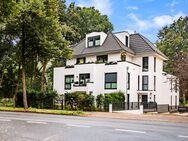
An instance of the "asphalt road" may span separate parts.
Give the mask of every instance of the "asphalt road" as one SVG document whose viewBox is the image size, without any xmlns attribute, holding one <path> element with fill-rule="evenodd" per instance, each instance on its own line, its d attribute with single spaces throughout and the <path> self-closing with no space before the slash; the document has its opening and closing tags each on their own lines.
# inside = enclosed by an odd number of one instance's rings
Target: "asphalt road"
<svg viewBox="0 0 188 141">
<path fill-rule="evenodd" d="M 31 113 L 20 113 L 0 112 L 0 141 L 188 141 L 188 124 L 177 123 L 159 122 L 148 121 L 128 120 L 108 119 L 85 117 L 64 116 L 58 115 L 33 114 Z"/>
</svg>

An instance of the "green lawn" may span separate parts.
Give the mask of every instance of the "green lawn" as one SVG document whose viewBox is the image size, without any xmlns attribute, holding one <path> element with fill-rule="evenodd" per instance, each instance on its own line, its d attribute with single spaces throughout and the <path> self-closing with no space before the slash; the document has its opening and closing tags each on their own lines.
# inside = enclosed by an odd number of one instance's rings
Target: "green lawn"
<svg viewBox="0 0 188 141">
<path fill-rule="evenodd" d="M 53 114 L 64 115 L 73 115 L 78 116 L 83 115 L 85 114 L 81 111 L 74 111 L 60 110 L 44 109 L 29 108 L 26 110 L 23 108 L 6 107 L 0 107 L 0 111 L 5 111 L 20 112 L 24 112 L 39 113 Z"/>
</svg>

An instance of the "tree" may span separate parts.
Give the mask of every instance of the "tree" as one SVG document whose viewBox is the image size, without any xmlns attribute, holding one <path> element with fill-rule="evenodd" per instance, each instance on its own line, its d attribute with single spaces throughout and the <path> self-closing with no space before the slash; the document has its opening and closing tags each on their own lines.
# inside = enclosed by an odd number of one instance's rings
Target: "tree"
<svg viewBox="0 0 188 141">
<path fill-rule="evenodd" d="M 187 87 L 188 87 L 187 82 L 188 84 L 187 75 L 188 75 L 187 70 L 187 63 L 188 61 L 186 56 L 188 55 L 188 17 L 186 16 L 185 18 L 181 17 L 176 21 L 174 21 L 171 25 L 167 26 L 160 30 L 158 35 L 159 39 L 157 43 L 157 47 L 168 57 L 168 61 L 166 63 L 165 70 L 170 73 L 177 76 L 179 80 L 179 84 L 180 92 L 181 95 L 188 95 Z"/>
<path fill-rule="evenodd" d="M 57 58 L 61 56 L 68 57 L 71 52 L 67 47 L 68 43 L 62 35 L 63 29 L 60 24 L 58 20 L 58 11 L 57 13 L 58 5 L 57 0 L 30 0 L 28 1 L 21 1 L 17 2 L 19 6 L 20 11 L 18 13 L 15 18 L 9 21 L 6 26 L 6 31 L 9 31 L 9 35 L 12 35 L 13 37 L 12 41 L 17 41 L 13 46 L 17 47 L 16 48 L 16 53 L 18 57 L 18 62 L 20 63 L 21 67 L 22 90 L 23 94 L 23 103 L 25 110 L 28 107 L 27 102 L 26 86 L 27 68 L 31 62 L 36 60 L 37 63 L 41 62 L 43 69 L 43 78 L 45 71 L 46 65 L 49 60 L 57 57 Z M 41 81 L 41 88 L 43 84 Z M 32 70 L 32 68 L 29 69 Z"/>
<path fill-rule="evenodd" d="M 67 9 L 66 10 L 62 10 L 60 14 L 60 21 L 61 21 L 63 25 L 68 26 L 67 31 L 65 34 L 66 35 L 65 38 L 73 43 L 75 43 L 79 41 L 84 38 L 86 34 L 92 32 L 97 31 L 95 32 L 102 31 L 107 33 L 107 32 L 113 29 L 113 26 L 109 21 L 108 17 L 105 15 L 101 15 L 101 13 L 93 7 L 87 8 L 88 7 L 83 7 L 75 6 L 75 3 L 71 3 Z"/>
</svg>

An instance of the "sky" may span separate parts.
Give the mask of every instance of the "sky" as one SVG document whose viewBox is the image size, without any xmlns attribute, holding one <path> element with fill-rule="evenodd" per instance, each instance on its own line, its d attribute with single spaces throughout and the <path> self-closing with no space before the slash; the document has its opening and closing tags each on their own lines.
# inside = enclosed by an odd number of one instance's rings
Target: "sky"
<svg viewBox="0 0 188 141">
<path fill-rule="evenodd" d="M 113 32 L 124 31 L 128 31 L 129 33 L 133 33 L 135 32 L 140 33 L 145 36 L 151 41 L 154 43 L 157 39 L 157 35 L 160 29 L 165 26 L 171 24 L 175 20 L 176 20 L 181 16 L 183 17 L 188 16 L 188 0 L 67 0 L 66 2 L 68 6 L 71 2 L 76 2 L 74 3 L 78 6 L 82 6 L 89 7 L 93 6 L 97 9 L 103 14 L 108 15 L 110 22 L 113 24 L 114 28 Z"/>
</svg>

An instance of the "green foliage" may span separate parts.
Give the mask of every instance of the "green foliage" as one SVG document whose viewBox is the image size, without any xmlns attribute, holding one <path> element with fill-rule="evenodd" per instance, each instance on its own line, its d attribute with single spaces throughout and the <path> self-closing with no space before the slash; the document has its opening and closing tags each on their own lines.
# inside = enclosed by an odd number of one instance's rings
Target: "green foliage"
<svg viewBox="0 0 188 141">
<path fill-rule="evenodd" d="M 174 21 L 174 23 L 170 25 L 165 27 L 159 31 L 158 36 L 159 39 L 157 43 L 157 47 L 168 57 L 167 65 L 165 68 L 167 72 L 173 73 L 173 66 L 176 59 L 176 57 L 179 52 L 183 52 L 188 50 L 188 17 L 186 16 L 185 18 L 181 17 L 176 21 Z"/>
<path fill-rule="evenodd" d="M 112 103 L 110 104 L 115 103 L 120 103 L 125 101 L 125 97 L 123 92 L 119 91 L 120 92 L 114 92 L 109 94 L 105 94 L 105 98 L 104 102 L 105 104 L 109 104 Z"/>
<path fill-rule="evenodd" d="M 66 36 L 65 38 L 73 43 L 75 43 L 79 41 L 84 38 L 86 34 L 92 32 L 96 31 L 96 32 L 100 31 L 107 32 L 113 29 L 113 26 L 109 21 L 108 17 L 105 15 L 101 15 L 101 13 L 93 7 L 87 8 L 88 7 L 83 7 L 75 6 L 75 3 L 71 3 L 67 9 L 60 13 L 60 20 L 67 30 L 67 32 L 65 32 Z M 64 13 L 64 14 L 61 13 L 65 12 Z M 63 6 L 64 8 L 64 5 Z"/>
<path fill-rule="evenodd" d="M 105 98 L 103 94 L 99 94 L 98 96 L 97 94 L 96 100 L 96 104 L 98 105 L 96 105 L 99 110 L 103 110 L 102 109 L 104 105 L 104 102 Z"/>
<path fill-rule="evenodd" d="M 0 99 L 0 107 L 13 107 L 14 106 L 14 102 L 13 99 L 5 98 L 4 99 Z"/>
<path fill-rule="evenodd" d="M 28 106 L 30 107 L 37 108 L 48 108 L 53 109 L 54 107 L 54 100 L 56 99 L 57 95 L 57 93 L 55 92 L 51 92 L 41 93 L 37 91 L 27 91 L 28 102 Z M 23 100 L 22 92 L 18 92 L 16 99 L 16 107 L 23 107 L 23 102 L 22 98 Z"/>
<path fill-rule="evenodd" d="M 66 93 L 65 96 L 65 105 L 67 109 L 72 110 L 80 110 L 89 111 L 94 110 L 94 96 L 90 94 L 86 94 L 85 92 L 74 92 L 72 93 Z"/>
</svg>

